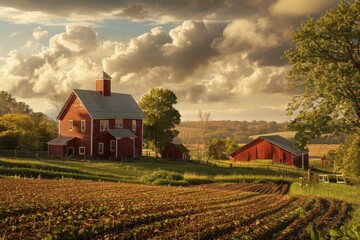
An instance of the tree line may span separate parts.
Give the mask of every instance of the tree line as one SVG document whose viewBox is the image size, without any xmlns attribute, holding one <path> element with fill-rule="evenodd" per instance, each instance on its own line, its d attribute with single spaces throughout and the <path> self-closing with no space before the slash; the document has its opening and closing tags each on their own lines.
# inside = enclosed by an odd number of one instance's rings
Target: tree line
<svg viewBox="0 0 360 240">
<path fill-rule="evenodd" d="M 47 150 L 47 142 L 57 136 L 57 125 L 54 120 L 51 119 L 44 114 L 39 112 L 34 112 L 29 106 L 22 102 L 19 102 L 8 93 L 5 91 L 0 91 L 0 149 L 36 150 Z"/>
</svg>

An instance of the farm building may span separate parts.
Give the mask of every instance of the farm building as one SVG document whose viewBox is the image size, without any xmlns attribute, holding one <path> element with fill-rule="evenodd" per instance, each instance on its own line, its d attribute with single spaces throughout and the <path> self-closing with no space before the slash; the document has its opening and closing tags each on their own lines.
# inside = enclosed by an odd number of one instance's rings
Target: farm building
<svg viewBox="0 0 360 240">
<path fill-rule="evenodd" d="M 128 94 L 116 93 L 111 93 L 111 78 L 106 72 L 101 72 L 96 78 L 96 91 L 74 89 L 67 100 L 57 117 L 59 121 L 59 136 L 48 142 L 48 154 L 55 157 L 64 156 L 82 157 L 91 158 L 95 157 L 119 159 L 124 158 L 131 158 L 137 156 L 141 156 L 142 150 L 143 132 L 143 123 L 144 115 L 132 96 Z"/>
<path fill-rule="evenodd" d="M 300 151 L 295 148 L 292 142 L 278 135 L 272 136 L 262 136 L 251 142 L 242 147 L 229 155 L 233 161 L 250 161 L 258 159 L 272 159 L 272 162 L 282 164 L 289 165 L 293 165 L 297 167 L 309 167 L 309 159 L 307 151 Z"/>
<path fill-rule="evenodd" d="M 189 156 L 190 151 L 182 144 L 169 143 L 169 144 L 165 146 L 165 147 L 161 152 L 161 157 L 166 159 L 177 160 L 185 160 L 190 158 L 190 154 Z"/>
</svg>

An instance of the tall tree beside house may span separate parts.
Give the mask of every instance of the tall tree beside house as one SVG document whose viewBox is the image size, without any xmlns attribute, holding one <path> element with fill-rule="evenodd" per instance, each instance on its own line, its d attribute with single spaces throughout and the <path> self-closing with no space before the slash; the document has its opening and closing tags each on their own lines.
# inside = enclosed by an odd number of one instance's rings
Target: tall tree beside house
<svg viewBox="0 0 360 240">
<path fill-rule="evenodd" d="M 293 39 L 295 47 L 285 52 L 285 56 L 293 68 L 288 72 L 289 89 L 294 95 L 288 107 L 289 115 L 294 117 L 290 124 L 291 129 L 297 131 L 296 138 L 299 148 L 305 148 L 309 140 L 325 135 L 336 135 L 340 133 L 345 133 L 349 139 L 360 135 L 360 16 L 360 0 L 354 1 L 341 1 L 337 8 L 327 10 L 318 20 L 310 17 L 301 24 L 293 33 Z M 348 145 L 352 141 L 347 141 Z"/>
<path fill-rule="evenodd" d="M 174 92 L 170 90 L 161 88 L 152 88 L 149 93 L 145 94 L 141 99 L 139 105 L 141 109 L 145 115 L 144 128 L 144 138 L 146 138 L 150 147 L 154 149 L 157 158 L 158 154 L 166 144 L 172 141 L 180 133 L 174 127 L 179 124 L 181 120 L 181 116 L 177 109 L 174 108 L 174 106 L 177 102 L 177 97 Z"/>
</svg>

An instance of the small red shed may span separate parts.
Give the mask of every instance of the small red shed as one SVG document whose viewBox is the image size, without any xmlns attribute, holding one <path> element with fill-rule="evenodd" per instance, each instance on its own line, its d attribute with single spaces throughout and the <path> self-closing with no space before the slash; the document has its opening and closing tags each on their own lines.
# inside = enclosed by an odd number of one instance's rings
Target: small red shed
<svg viewBox="0 0 360 240">
<path fill-rule="evenodd" d="M 307 168 L 309 165 L 309 159 L 308 152 L 299 150 L 295 148 L 292 142 L 278 135 L 271 136 L 261 136 L 258 138 L 242 147 L 229 155 L 234 162 L 241 161 L 250 161 L 258 159 L 272 159 L 272 162 L 275 163 L 289 165 L 293 165 L 297 167 L 302 167 Z"/>
<path fill-rule="evenodd" d="M 178 160 L 185 160 L 190 158 L 190 154 L 189 156 L 190 151 L 182 144 L 169 143 L 161 152 L 161 157 L 165 159 Z"/>
</svg>

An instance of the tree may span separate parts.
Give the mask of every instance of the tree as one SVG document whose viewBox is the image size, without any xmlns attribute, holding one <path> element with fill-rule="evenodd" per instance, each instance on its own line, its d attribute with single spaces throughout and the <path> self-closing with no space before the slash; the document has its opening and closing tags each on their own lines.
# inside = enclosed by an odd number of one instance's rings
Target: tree
<svg viewBox="0 0 360 240">
<path fill-rule="evenodd" d="M 211 159 L 227 159 L 229 154 L 235 151 L 238 147 L 237 141 L 232 138 L 228 137 L 225 139 L 212 138 L 206 145 L 206 153 L 208 158 Z"/>
<path fill-rule="evenodd" d="M 288 114 L 295 117 L 290 123 L 290 129 L 297 131 L 296 138 L 297 145 L 301 148 L 305 148 L 309 140 L 324 135 L 336 135 L 340 133 L 350 134 L 360 134 L 360 9 L 360 0 L 356 0 L 353 2 L 341 1 L 337 8 L 328 10 L 317 20 L 311 17 L 304 21 L 293 33 L 293 40 L 297 46 L 285 52 L 285 56 L 292 66 L 288 74 L 289 89 L 294 95 L 288 106 Z"/>
<path fill-rule="evenodd" d="M 47 145 L 46 143 L 57 135 L 57 128 L 56 123 L 45 115 L 41 113 L 35 113 L 31 115 L 23 114 L 6 114 L 0 117 L 0 148 L 8 149 L 12 149 L 39 150 L 47 150 Z"/>
<path fill-rule="evenodd" d="M 165 145 L 172 141 L 179 133 L 179 131 L 175 130 L 175 125 L 179 124 L 181 116 L 179 112 L 173 107 L 177 102 L 177 98 L 174 92 L 170 90 L 161 88 L 152 88 L 150 92 L 144 95 L 140 100 L 139 105 L 145 115 L 144 126 L 144 136 L 147 140 L 150 147 L 154 149 L 156 158 Z"/>
<path fill-rule="evenodd" d="M 348 176 L 352 176 L 359 177 L 360 175 L 360 135 L 356 135 L 354 134 L 347 137 L 345 144 L 341 145 L 334 155 L 332 156 L 334 161 L 335 169 L 338 170 L 344 174 Z"/>
<path fill-rule="evenodd" d="M 227 158 L 225 153 L 226 149 L 226 144 L 225 140 L 221 139 L 213 138 L 206 144 L 206 154 L 209 159 L 216 159 L 218 160 Z"/>
<path fill-rule="evenodd" d="M 24 114 L 31 114 L 33 111 L 29 106 L 22 102 L 17 102 L 15 98 L 12 97 L 12 95 L 5 91 L 0 91 L 0 116 L 11 113 Z"/>
<path fill-rule="evenodd" d="M 200 110 L 199 109 L 198 115 L 199 127 L 201 130 L 202 149 L 202 153 L 201 157 L 203 158 L 204 157 L 204 153 L 206 140 L 206 133 L 209 121 L 210 121 L 211 112 L 204 112 L 204 113 Z"/>
<path fill-rule="evenodd" d="M 56 93 L 51 94 L 50 99 L 51 105 L 55 108 L 56 114 L 56 115 L 59 114 L 67 100 L 69 97 L 70 93 L 71 92 L 62 90 Z"/>
</svg>

